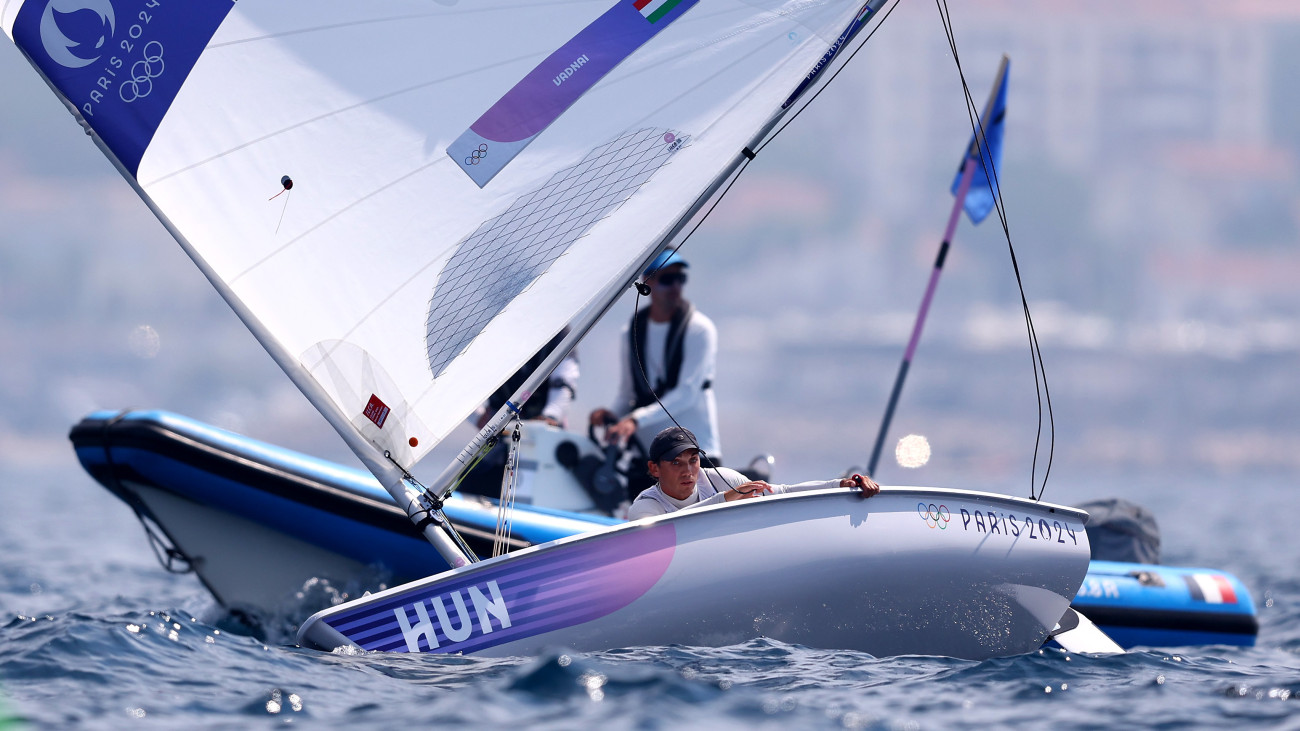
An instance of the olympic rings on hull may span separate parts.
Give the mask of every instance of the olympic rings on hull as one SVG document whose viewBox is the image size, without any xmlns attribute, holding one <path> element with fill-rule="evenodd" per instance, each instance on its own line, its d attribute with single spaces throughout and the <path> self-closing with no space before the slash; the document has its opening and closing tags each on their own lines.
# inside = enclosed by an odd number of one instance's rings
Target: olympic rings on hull
<svg viewBox="0 0 1300 731">
<path fill-rule="evenodd" d="M 946 530 L 951 518 L 951 514 L 946 505 L 930 503 L 919 502 L 917 506 L 917 511 L 919 516 L 926 521 L 928 526 L 932 529 L 936 527 L 941 530 Z"/>
</svg>

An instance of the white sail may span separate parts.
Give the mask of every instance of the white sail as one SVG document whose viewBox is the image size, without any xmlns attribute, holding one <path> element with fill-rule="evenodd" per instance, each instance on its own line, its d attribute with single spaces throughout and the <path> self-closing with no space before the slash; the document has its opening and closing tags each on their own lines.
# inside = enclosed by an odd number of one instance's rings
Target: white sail
<svg viewBox="0 0 1300 731">
<path fill-rule="evenodd" d="M 758 135 L 862 8 L 862 0 L 425 0 L 346 2 L 326 0 L 25 0 L 0 4 L 0 23 L 296 383 L 354 446 L 367 443 L 407 468 L 443 438 L 560 329 L 616 291 Z"/>
</svg>

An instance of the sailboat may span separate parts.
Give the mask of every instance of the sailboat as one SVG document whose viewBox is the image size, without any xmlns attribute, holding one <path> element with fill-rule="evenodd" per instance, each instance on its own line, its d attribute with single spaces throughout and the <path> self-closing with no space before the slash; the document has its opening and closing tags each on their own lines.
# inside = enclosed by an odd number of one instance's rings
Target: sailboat
<svg viewBox="0 0 1300 731">
<path fill-rule="evenodd" d="M 176 574 L 192 573 L 210 592 L 224 614 L 235 618 L 249 631 L 282 635 L 318 609 L 359 594 L 448 570 L 449 566 L 417 531 L 369 472 L 325 461 L 164 411 L 94 412 L 73 427 L 70 434 L 79 462 L 101 485 L 132 508 L 164 568 Z M 1257 608 L 1249 590 L 1237 577 L 1218 568 L 1161 565 L 1149 532 L 1134 531 L 1135 522 L 1113 505 L 1091 516 L 1087 529 L 1092 557 L 1086 577 L 1071 603 L 1121 646 L 1254 645 L 1258 631 Z M 519 480 L 508 548 L 515 550 L 621 523 L 601 515 L 592 502 L 588 513 L 553 509 L 560 500 L 578 501 L 583 491 L 555 477 L 564 467 L 536 448 L 546 441 L 537 439 L 531 451 L 521 443 Z M 494 550 L 496 501 L 455 493 L 443 511 L 473 549 L 485 553 Z M 557 430 L 531 423 L 524 434 L 530 438 Z M 569 434 L 570 446 L 550 452 L 571 450 L 581 437 Z M 531 471 L 531 490 L 526 490 L 524 473 Z M 941 512 L 935 530 L 946 531 Z M 959 513 L 954 520 L 977 520 Z"/>
<path fill-rule="evenodd" d="M 516 416 L 518 406 L 662 249 L 672 244 L 824 80 L 887 0 L 577 0 L 562 2 L 411 0 L 374 3 L 204 0 L 179 6 L 153 0 L 14 0 L 0 9 L 0 26 L 293 382 L 336 430 L 452 569 L 321 612 L 303 625 L 298 640 L 312 648 L 521 655 L 555 643 L 581 650 L 651 644 L 720 645 L 760 635 L 812 646 L 981 658 L 1030 652 L 1058 625 L 1087 572 L 1089 551 L 1082 510 L 1037 501 L 956 489 L 896 486 L 868 500 L 845 488 L 751 500 L 609 527 L 480 561 L 446 517 L 443 504 L 462 473 Z M 567 327 L 569 335 L 428 487 L 411 474 L 417 462 L 522 365 Z"/>
</svg>

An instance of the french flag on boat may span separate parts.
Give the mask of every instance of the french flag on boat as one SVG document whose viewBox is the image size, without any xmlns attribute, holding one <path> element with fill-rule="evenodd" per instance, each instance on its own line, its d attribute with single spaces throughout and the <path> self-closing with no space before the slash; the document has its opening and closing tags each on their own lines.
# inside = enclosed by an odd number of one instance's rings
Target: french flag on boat
<svg viewBox="0 0 1300 731">
<path fill-rule="evenodd" d="M 1183 576 L 1193 600 L 1216 604 L 1237 604 L 1236 594 L 1227 578 L 1221 575 L 1197 573 Z"/>
<path fill-rule="evenodd" d="M 652 24 L 657 22 L 670 12 L 674 8 L 683 0 L 635 0 L 634 7 Z"/>
</svg>

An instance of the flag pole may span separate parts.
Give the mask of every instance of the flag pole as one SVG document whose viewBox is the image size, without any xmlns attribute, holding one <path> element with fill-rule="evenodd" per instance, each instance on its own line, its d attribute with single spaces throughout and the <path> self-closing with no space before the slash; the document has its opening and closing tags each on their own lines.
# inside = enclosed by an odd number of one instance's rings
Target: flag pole
<svg viewBox="0 0 1300 731">
<path fill-rule="evenodd" d="M 978 164 L 984 151 L 989 149 L 985 130 L 992 121 L 995 104 L 1004 82 L 1009 59 L 1004 54 L 978 128 L 967 151 L 953 206 L 928 284 L 918 312 L 910 338 L 897 374 L 867 469 L 868 475 L 875 475 L 891 421 L 924 326 L 945 261 Z M 995 161 L 989 160 L 989 166 L 995 165 Z"/>
<path fill-rule="evenodd" d="M 925 321 L 950 247 L 950 243 L 961 214 L 976 166 L 976 159 L 968 157 L 965 162 L 958 191 L 942 242 L 904 355 L 898 371 L 890 397 L 872 453 L 867 471 L 868 475 L 874 475 L 901 391 L 924 326 Z"/>
</svg>

